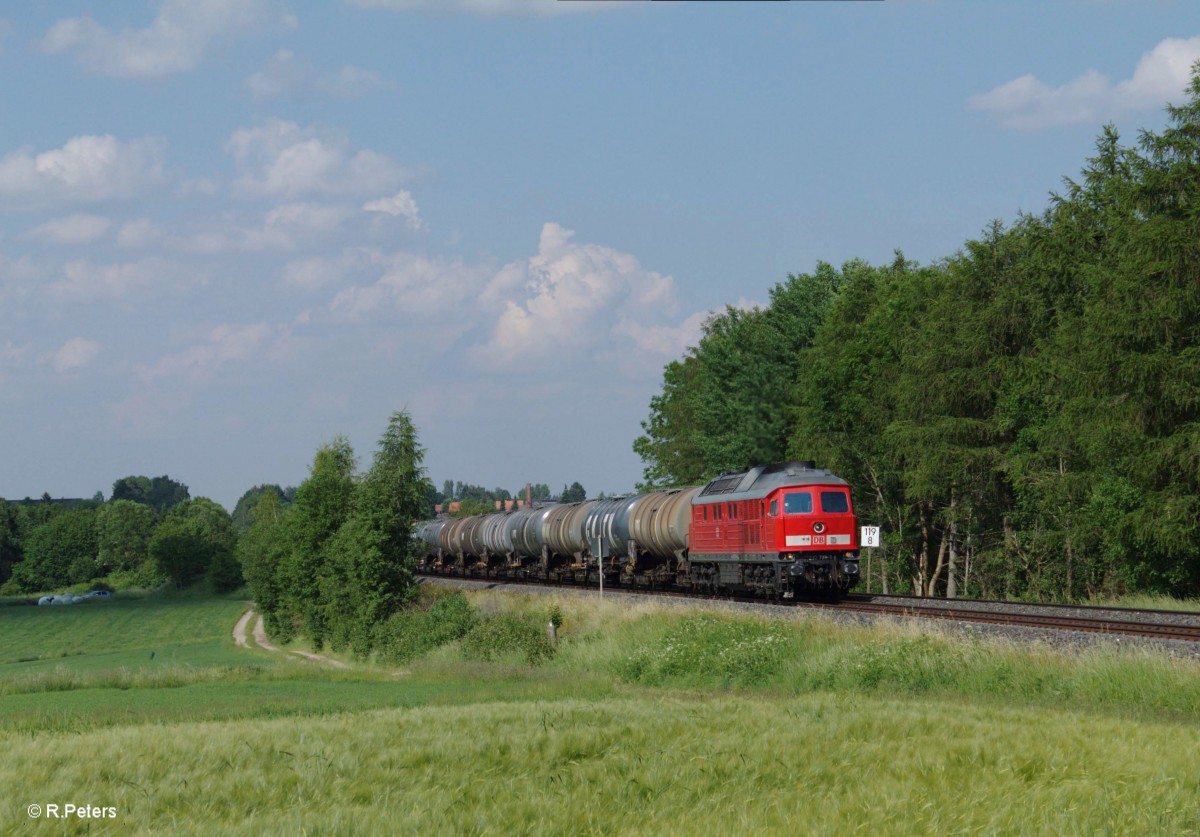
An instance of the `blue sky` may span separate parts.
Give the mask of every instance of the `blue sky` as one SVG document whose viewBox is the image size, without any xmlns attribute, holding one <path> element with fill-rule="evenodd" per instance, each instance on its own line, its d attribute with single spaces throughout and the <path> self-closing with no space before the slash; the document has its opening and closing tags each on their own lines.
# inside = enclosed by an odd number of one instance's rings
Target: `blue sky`
<svg viewBox="0 0 1200 837">
<path fill-rule="evenodd" d="M 592 493 L 631 489 L 641 468 L 630 447 L 666 364 L 694 343 L 708 311 L 765 301 L 772 284 L 824 261 L 889 261 L 895 248 L 923 263 L 951 255 L 992 220 L 1043 209 L 1050 192 L 1079 170 L 1104 122 L 1114 122 L 1131 142 L 1139 128 L 1160 129 L 1167 101 L 1180 101 L 1191 62 L 1200 59 L 1200 6 L 1183 0 L 1069 0 L 1034 2 L 555 3 L 551 0 L 136 0 L 4 5 L 0 17 L 0 496 L 90 496 L 126 474 L 170 475 L 229 507 L 252 484 L 301 482 L 318 444 L 343 433 L 366 464 L 392 410 L 408 407 L 419 426 L 431 477 L 513 488 L 526 482 L 580 482 Z"/>
</svg>

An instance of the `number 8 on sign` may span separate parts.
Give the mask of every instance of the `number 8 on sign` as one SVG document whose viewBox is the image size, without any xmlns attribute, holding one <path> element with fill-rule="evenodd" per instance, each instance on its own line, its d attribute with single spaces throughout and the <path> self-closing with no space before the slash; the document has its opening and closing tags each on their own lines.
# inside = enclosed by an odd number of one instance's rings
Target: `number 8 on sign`
<svg viewBox="0 0 1200 837">
<path fill-rule="evenodd" d="M 880 527 L 876 526 L 861 526 L 860 543 L 861 547 L 869 547 L 876 548 L 880 546 Z"/>
</svg>

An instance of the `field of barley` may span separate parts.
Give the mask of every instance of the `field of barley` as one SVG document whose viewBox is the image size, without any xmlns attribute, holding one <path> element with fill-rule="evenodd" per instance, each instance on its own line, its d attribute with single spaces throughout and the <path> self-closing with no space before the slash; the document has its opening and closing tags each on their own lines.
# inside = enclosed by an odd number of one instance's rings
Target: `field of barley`
<svg viewBox="0 0 1200 837">
<path fill-rule="evenodd" d="M 0 833 L 360 834 L 390 831 L 442 833 L 1176 834 L 1200 832 L 1200 664 L 1140 652 L 1111 650 L 1065 656 L 1052 649 L 961 638 L 912 626 L 850 629 L 815 619 L 777 620 L 574 597 L 471 593 L 460 605 L 471 618 L 454 639 L 417 621 L 396 626 L 397 652 L 341 670 L 256 648 L 234 648 L 230 630 L 247 605 L 236 598 L 153 594 L 70 608 L 0 608 L 0 782 L 7 792 L 0 808 Z M 31 819 L 30 804 L 114 806 L 114 819 Z M 562 622 L 556 647 L 540 632 L 551 612 Z"/>
</svg>

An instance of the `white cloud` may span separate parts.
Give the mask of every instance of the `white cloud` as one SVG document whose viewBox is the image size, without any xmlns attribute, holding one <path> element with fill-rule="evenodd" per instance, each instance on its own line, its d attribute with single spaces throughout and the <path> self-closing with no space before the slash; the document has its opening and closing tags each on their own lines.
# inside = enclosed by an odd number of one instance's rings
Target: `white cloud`
<svg viewBox="0 0 1200 837">
<path fill-rule="evenodd" d="M 360 272 L 383 272 L 372 285 L 348 287 L 337 294 L 330 307 L 335 313 L 353 320 L 361 320 L 375 314 L 411 322 L 455 324 L 455 333 L 460 334 L 476 324 L 477 318 L 474 302 L 486 282 L 489 271 L 485 266 L 403 252 L 387 254 L 371 251 L 356 251 L 343 266 Z"/>
<path fill-rule="evenodd" d="M 405 171 L 388 157 L 370 150 L 352 151 L 345 136 L 313 127 L 302 129 L 294 123 L 272 118 L 261 125 L 236 131 L 226 144 L 226 149 L 234 158 L 241 172 L 236 188 L 245 194 L 291 197 L 307 194 L 367 194 L 398 186 L 405 178 Z"/>
<path fill-rule="evenodd" d="M 70 139 L 62 148 L 36 153 L 28 148 L 19 149 L 0 158 L 0 203 L 11 209 L 20 209 L 60 202 L 93 201 L 129 198 L 144 193 L 164 182 L 163 145 L 158 139 L 145 138 L 124 143 L 109 135 L 86 135 Z"/>
<path fill-rule="evenodd" d="M 345 250 L 340 257 L 294 260 L 284 271 L 284 282 L 311 291 L 327 285 L 341 286 L 329 308 L 335 318 L 353 323 L 372 322 L 397 325 L 377 347 L 400 356 L 403 345 L 411 348 L 417 334 L 433 352 L 466 351 L 463 359 L 481 370 L 513 368 L 523 359 L 558 368 L 592 369 L 597 363 L 630 378 L 657 377 L 663 364 L 697 341 L 707 312 L 681 317 L 673 278 L 645 269 L 634 256 L 603 245 L 577 243 L 573 232 L 549 222 L 542 229 L 537 254 L 499 267 L 404 252 L 385 253 L 375 250 Z"/>
<path fill-rule="evenodd" d="M 211 329 L 203 341 L 178 353 L 166 356 L 152 366 L 141 365 L 135 370 L 142 383 L 148 385 L 160 379 L 182 378 L 188 381 L 199 382 L 211 379 L 217 371 L 228 364 L 246 360 L 259 353 L 273 354 L 268 343 L 280 335 L 281 328 L 263 322 L 244 325 L 221 325 Z"/>
<path fill-rule="evenodd" d="M 99 343 L 81 338 L 74 338 L 66 343 L 59 349 L 51 354 L 48 359 L 56 370 L 60 373 L 85 366 L 91 363 L 99 353 L 102 347 Z"/>
<path fill-rule="evenodd" d="M 662 358 L 674 358 L 680 356 L 687 347 L 698 345 L 704 324 L 714 312 L 706 311 L 694 313 L 678 325 L 665 324 L 661 325 L 638 323 L 626 318 L 621 319 L 613 328 L 613 335 L 626 339 L 640 351 Z"/>
<path fill-rule="evenodd" d="M 546 16 L 594 11 L 610 11 L 626 6 L 625 2 L 585 0 L 574 0 L 570 2 L 559 2 L 555 0 L 348 0 L 353 4 L 361 7 L 403 12 L 410 11 L 463 12 L 492 16 Z"/>
<path fill-rule="evenodd" d="M 64 265 L 62 278 L 48 286 L 49 293 L 59 299 L 69 301 L 82 301 L 106 298 L 117 299 L 125 297 L 135 291 L 163 284 L 178 284 L 184 281 L 195 281 L 198 277 L 191 269 L 158 258 L 151 258 L 138 261 L 100 265 L 82 260 L 71 261 Z"/>
<path fill-rule="evenodd" d="M 106 234 L 112 223 L 107 217 L 88 214 L 74 214 L 61 218 L 53 219 L 31 230 L 27 235 L 31 238 L 53 244 L 68 246 L 92 243 L 98 240 Z"/>
<path fill-rule="evenodd" d="M 507 365 L 521 357 L 551 358 L 559 362 L 590 353 L 602 352 L 628 359 L 631 352 L 649 351 L 664 357 L 678 354 L 696 329 L 694 322 L 674 325 L 678 312 L 673 278 L 643 268 L 634 256 L 600 245 L 574 243 L 573 232 L 548 222 L 541 232 L 538 255 L 507 266 L 497 273 L 481 298 L 485 305 L 503 305 L 488 341 L 474 351 L 475 358 L 487 365 Z M 628 340 L 631 334 L 643 335 L 639 341 Z M 655 372 L 662 358 L 653 358 Z"/>
<path fill-rule="evenodd" d="M 153 246 L 161 241 L 163 234 L 159 227 L 152 220 L 145 218 L 130 220 L 123 224 L 117 234 L 116 239 L 119 246 L 130 248 L 145 248 Z"/>
<path fill-rule="evenodd" d="M 1003 127 L 1029 131 L 1067 124 L 1103 122 L 1126 112 L 1164 107 L 1168 102 L 1181 100 L 1189 82 L 1191 65 L 1200 59 L 1200 36 L 1187 39 L 1167 38 L 1142 56 L 1129 79 L 1112 84 L 1106 76 L 1092 69 L 1062 86 L 1052 87 L 1032 75 L 1025 75 L 969 99 L 969 108 L 992 113 Z"/>
<path fill-rule="evenodd" d="M 278 0 L 164 0 L 158 6 L 155 18 L 147 28 L 110 30 L 89 17 L 62 19 L 52 26 L 43 40 L 42 49 L 50 54 L 72 53 L 83 67 L 92 72 L 113 76 L 135 78 L 157 78 L 196 68 L 210 44 L 266 30 L 295 25 L 295 20 Z"/>
<path fill-rule="evenodd" d="M 424 226 L 415 200 L 407 190 L 402 190 L 390 198 L 382 198 L 364 203 L 362 207 L 363 211 L 383 214 L 392 217 L 401 217 L 412 230 L 420 230 Z"/>
<path fill-rule="evenodd" d="M 370 257 L 356 250 L 347 250 L 337 258 L 317 257 L 294 260 L 285 265 L 282 272 L 283 283 L 308 291 L 313 291 L 331 284 L 343 284 L 351 273 L 361 269 L 365 263 L 369 263 Z"/>
<path fill-rule="evenodd" d="M 301 202 L 282 204 L 267 212 L 261 229 L 247 231 L 244 241 L 244 249 L 291 249 L 318 236 L 334 232 L 351 213 L 346 207 Z"/>
<path fill-rule="evenodd" d="M 43 279 L 54 272 L 56 265 L 52 265 L 45 260 L 37 260 L 27 253 L 14 257 L 9 257 L 0 251 L 0 291 L 12 289 L 17 283 L 26 281 Z"/>
<path fill-rule="evenodd" d="M 135 249 L 157 248 L 181 253 L 212 255 L 236 252 L 286 251 L 319 244 L 324 238 L 337 230 L 346 219 L 354 216 L 354 211 L 348 206 L 301 202 L 290 202 L 276 206 L 260 216 L 234 212 L 227 212 L 210 218 L 196 218 L 178 222 L 171 227 L 144 218 L 127 221 L 117 233 L 116 240 L 120 246 Z"/>
<path fill-rule="evenodd" d="M 250 76 L 245 83 L 254 99 L 264 100 L 287 95 L 317 94 L 345 98 L 357 97 L 388 87 L 387 83 L 376 73 L 346 64 L 336 73 L 324 73 L 306 62 L 297 59 L 290 50 L 280 50 L 261 71 Z"/>
</svg>

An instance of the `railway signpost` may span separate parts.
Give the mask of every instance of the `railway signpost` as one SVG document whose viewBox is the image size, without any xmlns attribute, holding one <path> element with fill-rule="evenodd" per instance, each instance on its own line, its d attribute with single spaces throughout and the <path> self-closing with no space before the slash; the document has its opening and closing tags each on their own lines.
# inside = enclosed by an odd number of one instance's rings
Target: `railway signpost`
<svg viewBox="0 0 1200 837">
<path fill-rule="evenodd" d="M 860 543 L 861 547 L 876 548 L 880 547 L 880 527 L 876 526 L 862 526 L 860 529 Z"/>
</svg>

